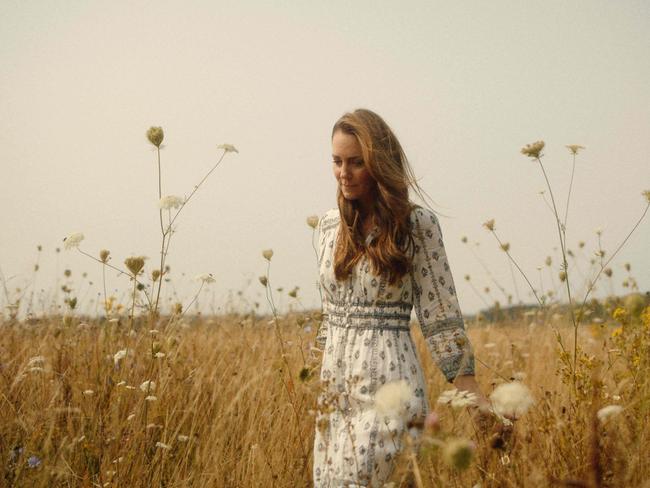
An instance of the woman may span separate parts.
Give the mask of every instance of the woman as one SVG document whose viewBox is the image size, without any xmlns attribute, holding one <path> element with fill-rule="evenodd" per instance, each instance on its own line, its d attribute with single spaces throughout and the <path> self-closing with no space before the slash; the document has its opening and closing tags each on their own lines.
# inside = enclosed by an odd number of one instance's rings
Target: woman
<svg viewBox="0 0 650 488">
<path fill-rule="evenodd" d="M 421 195 L 401 146 L 392 131 L 380 116 L 369 110 L 359 109 L 341 116 L 332 129 L 333 172 L 338 184 L 338 207 L 327 212 L 319 221 L 319 263 L 324 319 L 315 341 L 323 352 L 320 377 L 322 386 L 315 434 L 313 479 L 316 487 L 364 486 L 381 487 L 390 475 L 401 446 L 399 438 L 410 422 L 421 422 L 428 412 L 426 387 L 421 366 L 410 333 L 410 314 L 414 307 L 430 353 L 447 379 L 459 389 L 475 392 L 483 405 L 487 404 L 474 378 L 474 358 L 465 330 L 443 244 L 440 226 L 434 212 L 411 204 L 409 197 L 409 185 Z M 389 423 L 375 409 L 374 395 L 381 386 L 401 380 L 408 385 L 409 398 L 402 419 Z"/>
</svg>

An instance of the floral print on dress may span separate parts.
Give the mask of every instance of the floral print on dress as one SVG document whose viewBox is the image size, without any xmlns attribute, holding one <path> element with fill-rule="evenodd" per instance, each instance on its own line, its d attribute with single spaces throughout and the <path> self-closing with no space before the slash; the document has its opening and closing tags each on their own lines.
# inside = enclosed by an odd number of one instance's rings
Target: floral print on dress
<svg viewBox="0 0 650 488">
<path fill-rule="evenodd" d="M 316 338 L 317 345 L 324 350 L 320 378 L 323 389 L 318 399 L 319 412 L 316 420 L 313 477 L 315 487 L 335 487 L 382 486 L 392 472 L 394 461 L 402 447 L 400 438 L 410 420 L 423 419 L 428 412 L 426 387 L 421 366 L 410 332 L 411 311 L 414 310 L 431 356 L 450 383 L 457 375 L 474 374 L 474 357 L 467 337 L 442 239 L 442 234 L 437 218 L 431 211 L 417 207 L 410 215 L 415 251 L 411 272 L 393 285 L 371 273 L 368 259 L 363 255 L 346 281 L 338 282 L 334 276 L 333 257 L 340 220 L 338 208 L 328 211 L 319 221 L 319 283 L 323 298 L 323 321 Z M 412 390 L 412 398 L 402 419 L 380 418 L 374 407 L 374 394 L 384 383 L 405 380 Z"/>
</svg>

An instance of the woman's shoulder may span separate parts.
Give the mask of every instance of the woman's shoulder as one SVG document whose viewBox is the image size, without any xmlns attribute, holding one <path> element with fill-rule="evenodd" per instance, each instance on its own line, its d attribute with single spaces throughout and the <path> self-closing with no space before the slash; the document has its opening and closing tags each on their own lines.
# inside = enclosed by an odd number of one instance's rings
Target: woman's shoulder
<svg viewBox="0 0 650 488">
<path fill-rule="evenodd" d="M 319 226 L 321 232 L 325 232 L 334 228 L 339 225 L 340 219 L 340 215 L 338 207 L 329 209 L 320 219 Z"/>
<path fill-rule="evenodd" d="M 422 228 L 429 229 L 433 227 L 438 228 L 439 224 L 438 219 L 435 213 L 430 209 L 417 205 L 413 205 L 410 215 L 410 219 L 411 223 L 414 227 L 418 227 Z"/>
</svg>

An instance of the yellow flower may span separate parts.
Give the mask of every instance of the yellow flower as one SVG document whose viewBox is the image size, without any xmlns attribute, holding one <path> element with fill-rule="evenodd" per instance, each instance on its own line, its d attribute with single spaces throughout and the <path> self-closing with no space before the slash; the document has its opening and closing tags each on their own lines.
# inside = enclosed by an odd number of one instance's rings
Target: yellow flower
<svg viewBox="0 0 650 488">
<path fill-rule="evenodd" d="M 528 156 L 532 158 L 537 158 L 541 157 L 541 151 L 545 145 L 544 141 L 539 140 L 533 143 L 528 144 L 521 149 L 521 153 Z"/>
<path fill-rule="evenodd" d="M 573 155 L 577 154 L 579 150 L 584 149 L 586 148 L 582 145 L 574 144 L 564 146 L 566 147 L 570 150 Z"/>
<path fill-rule="evenodd" d="M 612 332 L 611 337 L 614 338 L 619 337 L 623 332 L 623 327 L 618 327 Z"/>
</svg>

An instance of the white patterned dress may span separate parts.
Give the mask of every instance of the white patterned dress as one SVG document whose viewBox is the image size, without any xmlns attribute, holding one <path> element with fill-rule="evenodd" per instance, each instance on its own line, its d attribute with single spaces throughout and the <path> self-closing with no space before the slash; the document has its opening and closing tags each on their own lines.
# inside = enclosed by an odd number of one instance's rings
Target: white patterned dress
<svg viewBox="0 0 650 488">
<path fill-rule="evenodd" d="M 363 256 L 347 280 L 339 283 L 334 276 L 333 257 L 340 220 L 338 207 L 329 211 L 319 221 L 319 255 L 320 283 L 323 301 L 323 322 L 315 342 L 324 350 L 320 378 L 323 389 L 318 399 L 319 408 L 315 432 L 313 478 L 315 487 L 381 487 L 392 472 L 395 458 L 401 449 L 400 437 L 410 420 L 423 419 L 428 412 L 427 392 L 422 370 L 410 332 L 410 311 L 414 308 L 430 353 L 449 382 L 460 374 L 474 374 L 474 357 L 465 330 L 443 244 L 441 229 L 436 216 L 429 210 L 418 207 L 411 212 L 415 253 L 411 272 L 393 285 L 373 275 L 367 257 Z M 379 416 L 374 408 L 374 394 L 383 384 L 404 379 L 411 388 L 413 401 L 407 404 L 404 418 L 387 421 Z"/>
</svg>

